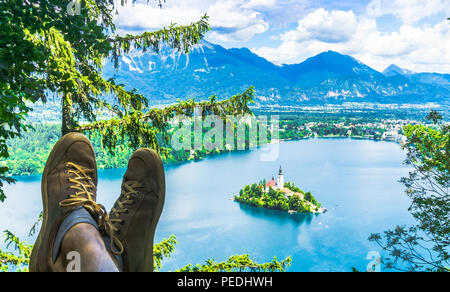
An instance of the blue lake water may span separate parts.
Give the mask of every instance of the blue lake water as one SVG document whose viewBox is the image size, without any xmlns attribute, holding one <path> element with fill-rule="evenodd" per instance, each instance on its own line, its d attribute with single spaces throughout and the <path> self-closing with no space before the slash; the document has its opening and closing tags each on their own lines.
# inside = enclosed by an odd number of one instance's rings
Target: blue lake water
<svg viewBox="0 0 450 292">
<path fill-rule="evenodd" d="M 156 234 L 156 242 L 175 234 L 179 243 L 172 257 L 164 261 L 162 271 L 172 271 L 189 264 L 199 264 L 210 258 L 222 261 L 235 254 L 250 254 L 251 258 L 259 262 L 271 261 L 274 256 L 281 260 L 291 255 L 293 261 L 289 271 L 350 271 L 352 266 L 364 271 L 369 261 L 365 258 L 369 251 L 382 251 L 366 239 L 371 233 L 380 232 L 400 224 L 411 224 L 413 220 L 407 209 L 410 204 L 398 179 L 407 174 L 408 168 L 403 165 L 405 154 L 398 144 L 363 140 L 339 139 L 310 139 L 280 143 L 278 160 L 268 162 L 261 161 L 262 149 L 216 156 L 202 161 L 166 167 L 167 194 L 165 207 Z M 243 186 L 276 176 L 280 165 L 282 165 L 286 181 L 291 181 L 305 191 L 309 191 L 329 210 L 326 214 L 315 215 L 307 214 L 295 215 L 243 206 L 230 200 Z M 40 177 L 19 178 L 18 183 L 5 188 L 8 197 L 5 203 L 0 205 L 0 230 L 8 229 L 25 239 L 41 208 L 40 193 Z M 98 200 L 109 209 L 117 198 L 124 169 L 100 171 Z M 29 243 L 35 238 L 28 238 Z"/>
</svg>

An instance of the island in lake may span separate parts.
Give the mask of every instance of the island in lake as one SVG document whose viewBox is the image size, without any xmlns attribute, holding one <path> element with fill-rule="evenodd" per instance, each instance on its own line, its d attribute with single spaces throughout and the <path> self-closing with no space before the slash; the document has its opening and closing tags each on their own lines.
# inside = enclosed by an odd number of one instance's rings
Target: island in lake
<svg viewBox="0 0 450 292">
<path fill-rule="evenodd" d="M 239 196 L 234 196 L 233 200 L 245 204 L 256 207 L 277 210 L 291 213 L 322 213 L 326 212 L 326 208 L 322 208 L 321 205 L 310 192 L 304 192 L 293 183 L 285 182 L 283 172 L 281 166 L 280 167 L 277 182 L 273 177 L 268 183 L 264 180 L 257 184 L 247 185 L 239 192 Z"/>
</svg>

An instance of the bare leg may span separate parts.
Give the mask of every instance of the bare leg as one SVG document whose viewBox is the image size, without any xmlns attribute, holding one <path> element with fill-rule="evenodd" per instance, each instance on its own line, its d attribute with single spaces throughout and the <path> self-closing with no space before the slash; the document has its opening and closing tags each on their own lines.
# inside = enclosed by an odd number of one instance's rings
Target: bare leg
<svg viewBox="0 0 450 292">
<path fill-rule="evenodd" d="M 118 272 L 117 267 L 106 249 L 105 245 L 98 231 L 92 225 L 84 223 L 80 223 L 69 230 L 63 239 L 60 253 L 55 264 L 58 271 L 66 273 L 68 265 L 73 265 L 74 258 L 66 259 L 71 252 L 75 252 L 79 254 L 79 264 L 80 272 Z"/>
</svg>

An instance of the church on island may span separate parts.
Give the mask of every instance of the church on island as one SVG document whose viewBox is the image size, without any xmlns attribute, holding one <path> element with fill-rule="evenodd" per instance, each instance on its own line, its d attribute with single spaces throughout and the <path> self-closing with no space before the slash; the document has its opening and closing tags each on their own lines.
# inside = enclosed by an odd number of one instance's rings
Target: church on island
<svg viewBox="0 0 450 292">
<path fill-rule="evenodd" d="M 250 205 L 256 207 L 286 211 L 290 214 L 299 213 L 322 213 L 326 212 L 326 208 L 322 208 L 310 192 L 304 192 L 297 187 L 292 183 L 285 181 L 282 167 L 280 166 L 277 179 L 273 177 L 269 182 L 265 183 L 265 179 L 258 184 L 247 185 L 244 189 L 240 189 L 239 196 L 234 196 L 231 200 Z"/>
<path fill-rule="evenodd" d="M 280 165 L 279 173 L 277 179 L 277 181 L 275 181 L 274 176 L 266 185 L 265 192 L 268 193 L 271 187 L 272 188 L 275 190 L 279 190 L 284 187 L 284 176 L 282 171 L 282 167 Z"/>
<path fill-rule="evenodd" d="M 264 193 L 269 193 L 270 189 L 272 189 L 276 191 L 279 191 L 283 193 L 285 197 L 289 197 L 293 195 L 295 195 L 299 196 L 302 200 L 304 199 L 304 195 L 301 193 L 297 193 L 285 187 L 285 183 L 283 171 L 281 166 L 280 165 L 278 176 L 277 175 L 277 180 L 275 181 L 274 177 L 266 184 L 264 189 Z"/>
<path fill-rule="evenodd" d="M 234 196 L 231 200 L 246 204 L 255 207 L 285 211 L 290 214 L 299 213 L 322 213 L 326 212 L 326 209 L 321 207 L 321 205 L 313 196 L 310 192 L 305 192 L 295 186 L 295 184 L 285 180 L 281 165 L 276 180 L 273 176 L 269 182 L 261 181 L 257 184 L 248 185 L 241 189 L 238 196 Z"/>
</svg>

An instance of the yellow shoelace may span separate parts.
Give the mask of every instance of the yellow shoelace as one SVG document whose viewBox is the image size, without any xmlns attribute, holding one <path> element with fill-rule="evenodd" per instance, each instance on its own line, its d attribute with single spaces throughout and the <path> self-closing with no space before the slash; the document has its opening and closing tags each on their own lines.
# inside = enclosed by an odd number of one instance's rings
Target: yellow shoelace
<svg viewBox="0 0 450 292">
<path fill-rule="evenodd" d="M 106 215 L 105 222 L 105 231 L 110 237 L 110 248 L 112 253 L 116 255 L 121 255 L 125 249 L 120 241 L 116 236 L 116 233 L 120 231 L 116 224 L 124 224 L 124 220 L 120 218 L 123 213 L 127 213 L 130 211 L 125 207 L 128 205 L 133 205 L 134 203 L 133 196 L 139 193 L 134 189 L 142 186 L 139 182 L 133 181 L 129 181 L 125 183 L 124 182 L 121 194 L 121 198 L 116 202 L 116 206 L 112 208 L 111 212 Z M 118 249 L 117 249 L 113 246 L 116 245 Z"/>
<path fill-rule="evenodd" d="M 93 191 L 95 189 L 95 185 L 92 180 L 92 176 L 91 176 L 94 172 L 94 170 L 88 169 L 71 162 L 67 162 L 66 167 L 70 170 L 66 171 L 69 177 L 69 182 L 73 184 L 70 187 L 70 188 L 77 191 L 74 195 L 70 195 L 68 199 L 64 200 L 59 203 L 60 207 L 69 208 L 75 208 L 81 206 L 85 208 L 90 211 L 92 215 L 97 215 L 98 219 L 98 224 L 99 226 L 103 225 L 104 220 L 106 216 L 106 210 L 104 206 L 95 202 Z"/>
</svg>

